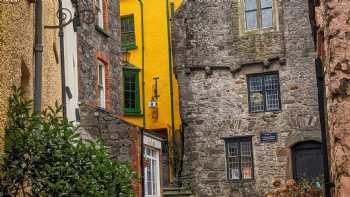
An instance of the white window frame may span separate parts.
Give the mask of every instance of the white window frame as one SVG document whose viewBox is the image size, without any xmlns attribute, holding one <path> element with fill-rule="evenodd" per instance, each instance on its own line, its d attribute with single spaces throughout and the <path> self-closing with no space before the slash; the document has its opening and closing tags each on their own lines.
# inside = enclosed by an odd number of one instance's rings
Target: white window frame
<svg viewBox="0 0 350 197">
<path fill-rule="evenodd" d="M 150 195 L 148 189 L 147 185 L 148 175 L 147 171 L 149 167 L 150 166 L 145 166 L 144 169 L 144 175 L 145 183 L 144 181 L 145 196 L 148 197 L 160 197 L 160 150 L 149 146 L 145 146 L 144 149 L 144 157 L 150 161 L 155 161 L 155 167 L 156 171 L 154 175 L 154 180 L 152 181 L 157 181 L 156 184 L 156 190 L 155 192 L 151 192 L 151 194 Z M 153 151 L 155 152 L 155 156 L 152 156 L 147 154 L 147 150 Z M 151 169 L 152 171 L 152 162 L 150 162 Z"/>
<path fill-rule="evenodd" d="M 96 25 L 101 28 L 103 29 L 104 27 L 104 22 L 103 15 L 104 17 L 103 1 L 105 0 L 97 0 L 95 1 L 96 17 Z"/>
<path fill-rule="evenodd" d="M 104 108 L 106 107 L 106 98 L 105 81 L 105 64 L 99 60 L 98 61 L 98 71 L 97 75 L 98 81 L 97 80 L 98 84 L 99 102 L 99 107 Z M 102 76 L 102 80 L 101 78 L 100 76 Z M 102 72 L 102 73 L 99 72 L 103 71 Z M 103 69 L 100 69 L 101 68 Z"/>
</svg>

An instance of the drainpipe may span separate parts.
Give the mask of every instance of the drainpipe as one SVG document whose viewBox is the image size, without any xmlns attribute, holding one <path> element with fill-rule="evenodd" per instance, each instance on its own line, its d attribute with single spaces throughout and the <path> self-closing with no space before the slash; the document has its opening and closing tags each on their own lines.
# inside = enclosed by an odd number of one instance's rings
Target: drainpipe
<svg viewBox="0 0 350 197">
<path fill-rule="evenodd" d="M 34 50 L 35 54 L 35 80 L 34 84 L 35 88 L 34 93 L 34 111 L 38 113 L 41 111 L 41 94 L 42 84 L 41 86 L 42 78 L 42 64 L 43 44 L 43 29 L 42 24 L 43 26 L 42 11 L 42 0 L 37 0 L 35 4 L 35 46 Z"/>
<path fill-rule="evenodd" d="M 62 0 L 59 0 L 59 28 L 60 46 L 60 54 L 61 72 L 61 83 L 62 99 L 63 113 L 63 117 L 65 118 L 67 117 L 66 106 L 66 85 L 65 72 L 65 68 L 64 49 L 64 30 L 63 32 L 64 23 L 63 25 L 64 18 L 62 4 Z"/>
<path fill-rule="evenodd" d="M 145 64 L 144 57 L 144 5 L 142 0 L 138 0 L 140 6 L 141 16 L 141 34 L 142 42 L 141 47 L 142 75 L 142 101 L 143 121 L 143 127 L 141 130 L 141 157 L 140 161 L 141 171 L 141 196 L 143 197 L 145 196 L 144 183 L 145 183 L 144 176 L 144 145 L 143 141 L 144 137 L 144 131 L 146 127 L 146 123 L 145 100 L 145 85 L 144 62 Z"/>
<path fill-rule="evenodd" d="M 320 116 L 320 120 L 322 137 L 322 147 L 323 159 L 324 177 L 325 197 L 331 197 L 331 190 L 332 184 L 330 180 L 329 163 L 328 158 L 327 135 L 326 131 L 325 102 L 325 87 L 324 74 L 323 65 L 319 57 L 315 61 L 316 69 L 316 73 L 318 90 L 319 112 Z"/>
<path fill-rule="evenodd" d="M 171 36 L 171 32 L 169 21 L 170 21 L 169 12 L 169 0 L 165 0 L 166 2 L 166 14 L 167 26 L 168 42 L 168 46 L 169 66 L 169 75 L 170 89 L 170 93 L 171 121 L 171 129 L 173 144 L 172 152 L 173 154 L 173 163 L 175 166 L 175 162 L 174 162 L 176 157 L 175 152 L 175 131 L 174 112 L 174 108 L 173 89 L 173 66 L 172 53 Z M 173 168 L 175 177 L 177 178 L 177 177 L 174 166 Z"/>
</svg>

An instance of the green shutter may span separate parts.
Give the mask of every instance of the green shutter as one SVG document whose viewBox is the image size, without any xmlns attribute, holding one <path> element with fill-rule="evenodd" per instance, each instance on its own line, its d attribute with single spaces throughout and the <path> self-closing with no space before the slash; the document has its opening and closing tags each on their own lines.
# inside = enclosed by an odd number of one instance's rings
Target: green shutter
<svg viewBox="0 0 350 197">
<path fill-rule="evenodd" d="M 141 113 L 140 106 L 139 84 L 139 70 L 135 69 L 132 69 L 124 68 L 123 71 L 124 92 L 124 113 L 128 115 L 139 114 Z"/>
</svg>

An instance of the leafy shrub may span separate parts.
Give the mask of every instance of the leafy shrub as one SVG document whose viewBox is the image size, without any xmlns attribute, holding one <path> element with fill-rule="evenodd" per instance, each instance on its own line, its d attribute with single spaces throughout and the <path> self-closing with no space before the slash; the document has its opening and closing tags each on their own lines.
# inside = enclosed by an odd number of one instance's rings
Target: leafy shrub
<svg viewBox="0 0 350 197">
<path fill-rule="evenodd" d="M 281 181 L 277 180 L 273 180 L 273 184 L 274 190 L 265 194 L 265 197 L 321 197 L 323 196 L 322 185 L 322 179 L 316 178 L 316 179 L 311 181 L 304 179 L 298 183 L 293 180 L 288 180 L 285 184 L 281 184 Z"/>
<path fill-rule="evenodd" d="M 20 89 L 13 88 L 13 94 L 9 100 L 9 109 L 7 117 L 7 124 L 5 130 L 5 148 L 0 165 L 0 196 L 14 196 L 18 195 L 29 196 L 132 196 L 132 182 L 133 176 L 127 164 L 117 161 L 111 159 L 105 146 L 100 141 L 84 140 L 80 138 L 76 131 L 77 128 L 69 121 L 61 117 L 61 108 L 57 106 L 53 108 L 50 107 L 40 114 L 32 113 L 32 102 L 22 99 L 23 93 Z"/>
</svg>

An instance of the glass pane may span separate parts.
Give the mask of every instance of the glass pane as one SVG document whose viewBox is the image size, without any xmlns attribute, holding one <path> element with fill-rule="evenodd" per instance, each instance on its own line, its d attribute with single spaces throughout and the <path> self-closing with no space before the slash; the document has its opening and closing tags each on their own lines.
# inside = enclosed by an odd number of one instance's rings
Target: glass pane
<svg viewBox="0 0 350 197">
<path fill-rule="evenodd" d="M 257 8 L 256 4 L 256 0 L 245 0 L 245 9 L 246 11 L 251 10 L 256 10 Z"/>
<path fill-rule="evenodd" d="M 242 172 L 242 178 L 245 179 L 252 179 L 253 177 L 252 165 L 251 150 L 251 143 L 249 142 L 241 142 L 241 162 L 242 168 L 241 166 Z"/>
<path fill-rule="evenodd" d="M 265 84 L 266 106 L 266 110 L 278 110 L 280 109 L 279 90 L 279 82 L 278 75 L 266 75 L 264 80 Z"/>
<path fill-rule="evenodd" d="M 103 65 L 100 64 L 99 67 L 99 77 L 98 75 L 99 81 L 99 85 L 103 85 Z"/>
<path fill-rule="evenodd" d="M 251 89 L 248 89 L 252 92 L 261 91 L 263 90 L 263 78 L 262 76 L 259 76 L 255 77 L 249 77 L 249 88 Z"/>
<path fill-rule="evenodd" d="M 262 27 L 271 27 L 273 24 L 272 9 L 273 8 L 266 8 L 261 10 L 262 18 Z"/>
<path fill-rule="evenodd" d="M 268 8 L 272 7 L 272 0 L 261 0 L 261 8 Z"/>
<path fill-rule="evenodd" d="M 228 143 L 227 144 L 227 157 L 228 175 L 230 180 L 239 180 L 240 178 L 239 159 L 239 145 L 238 143 L 230 142 Z"/>
<path fill-rule="evenodd" d="M 246 14 L 246 29 L 248 30 L 252 30 L 257 28 L 257 20 L 256 16 L 257 12 L 255 11 L 247 11 Z"/>
</svg>

